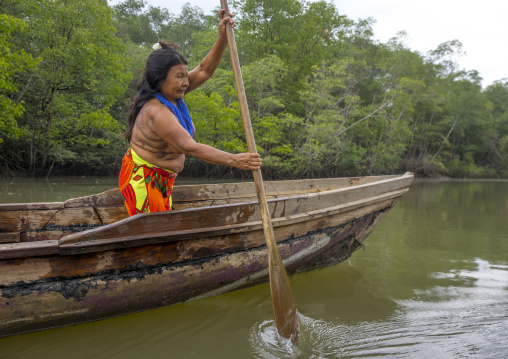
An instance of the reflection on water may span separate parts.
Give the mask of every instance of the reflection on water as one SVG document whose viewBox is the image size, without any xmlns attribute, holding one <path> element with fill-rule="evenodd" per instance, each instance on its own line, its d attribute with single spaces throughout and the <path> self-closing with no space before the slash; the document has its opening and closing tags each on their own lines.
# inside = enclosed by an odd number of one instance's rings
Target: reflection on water
<svg viewBox="0 0 508 359">
<path fill-rule="evenodd" d="M 351 261 L 346 261 L 342 265 L 330 268 L 308 272 L 292 278 L 291 284 L 294 291 L 298 292 L 298 311 L 306 316 L 327 321 L 335 321 L 348 324 L 366 320 L 383 321 L 388 319 L 396 309 L 396 303 L 391 299 L 380 293 L 377 287 L 370 284 L 365 278 L 363 272 L 353 265 Z"/>
<path fill-rule="evenodd" d="M 300 317 L 300 331 L 298 345 L 293 345 L 278 337 L 274 324 L 268 284 L 211 298 L 103 321 L 0 339 L 0 358 L 7 358 L 205 358 L 490 358 L 508 358 L 508 206 L 508 182 L 417 182 L 385 218 L 366 241 L 366 251 L 359 250 L 347 261 L 339 265 L 292 276 L 290 280 Z"/>
</svg>

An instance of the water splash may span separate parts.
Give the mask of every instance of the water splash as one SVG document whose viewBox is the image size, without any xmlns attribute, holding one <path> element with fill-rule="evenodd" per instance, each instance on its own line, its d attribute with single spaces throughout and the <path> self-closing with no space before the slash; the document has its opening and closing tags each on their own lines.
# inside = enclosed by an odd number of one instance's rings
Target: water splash
<svg viewBox="0 0 508 359">
<path fill-rule="evenodd" d="M 249 340 L 254 351 L 259 358 L 277 358 L 299 358 L 299 351 L 297 346 L 289 339 L 284 338 L 279 335 L 274 320 L 268 320 L 252 327 Z"/>
<path fill-rule="evenodd" d="M 274 320 L 268 320 L 256 325 L 252 327 L 250 334 L 250 341 L 252 350 L 256 358 L 271 359 L 280 359 L 320 358 L 332 355 L 341 357 L 345 353 L 338 341 L 343 344 L 343 337 L 351 334 L 349 329 L 344 325 L 328 322 L 307 317 L 299 313 L 299 330 L 297 340 L 293 343 L 291 340 L 283 338 L 278 334 Z"/>
</svg>

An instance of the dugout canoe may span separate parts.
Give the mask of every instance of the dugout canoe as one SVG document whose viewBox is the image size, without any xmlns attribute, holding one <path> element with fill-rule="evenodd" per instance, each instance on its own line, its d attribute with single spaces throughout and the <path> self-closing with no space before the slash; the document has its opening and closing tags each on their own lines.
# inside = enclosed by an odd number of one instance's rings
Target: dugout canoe
<svg viewBox="0 0 508 359">
<path fill-rule="evenodd" d="M 128 218 L 119 190 L 115 189 L 99 194 L 56 203 L 0 204 L 0 336 L 4 336 L 108 318 L 216 295 L 268 281 L 266 248 L 254 185 L 250 183 L 231 183 L 176 186 L 173 193 L 175 211 L 141 214 Z M 343 262 L 360 246 L 379 221 L 408 189 L 413 180 L 413 173 L 402 175 L 264 182 L 276 241 L 288 274 Z"/>
</svg>

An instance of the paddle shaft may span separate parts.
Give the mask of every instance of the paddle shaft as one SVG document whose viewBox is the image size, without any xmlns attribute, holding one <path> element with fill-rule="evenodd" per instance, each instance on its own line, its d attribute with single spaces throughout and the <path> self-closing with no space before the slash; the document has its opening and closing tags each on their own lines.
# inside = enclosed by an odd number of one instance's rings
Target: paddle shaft
<svg viewBox="0 0 508 359">
<path fill-rule="evenodd" d="M 297 310 L 295 304 L 288 277 L 276 245 L 262 177 L 261 170 L 253 171 L 253 175 L 261 214 L 268 255 L 268 264 L 271 294 L 276 326 L 280 335 L 286 338 L 296 338 L 297 333 L 298 321 Z M 247 143 L 248 151 L 252 153 L 257 152 L 246 98 L 233 29 L 228 22 L 226 28 L 228 44 L 240 108 Z M 221 0 L 221 8 L 225 10 L 225 16 L 229 16 L 229 10 L 227 0 Z"/>
</svg>

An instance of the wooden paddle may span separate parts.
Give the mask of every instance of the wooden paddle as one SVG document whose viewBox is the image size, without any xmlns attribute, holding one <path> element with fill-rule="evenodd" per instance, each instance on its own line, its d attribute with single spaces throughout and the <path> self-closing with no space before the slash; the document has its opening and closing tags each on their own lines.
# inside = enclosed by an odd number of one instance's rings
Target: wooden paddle
<svg viewBox="0 0 508 359">
<path fill-rule="evenodd" d="M 287 274 L 276 245 L 264 188 L 261 172 L 261 170 L 253 171 L 254 179 L 262 220 L 268 255 L 268 265 L 271 294 L 276 326 L 280 335 L 285 338 L 293 340 L 297 337 L 298 321 L 297 310 Z M 246 138 L 248 149 L 252 153 L 257 152 L 245 93 L 233 29 L 228 21 L 226 28 L 229 49 L 234 75 L 236 87 Z M 221 8 L 225 10 L 225 17 L 230 15 L 227 0 L 221 0 Z"/>
</svg>

